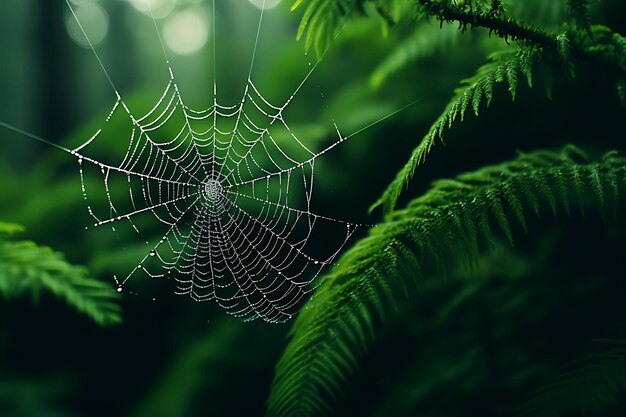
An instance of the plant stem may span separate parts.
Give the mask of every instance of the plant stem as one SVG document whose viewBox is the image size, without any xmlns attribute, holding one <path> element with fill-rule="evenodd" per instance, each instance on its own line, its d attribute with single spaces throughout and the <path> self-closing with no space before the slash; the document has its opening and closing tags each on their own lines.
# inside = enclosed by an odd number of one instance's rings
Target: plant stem
<svg viewBox="0 0 626 417">
<path fill-rule="evenodd" d="M 424 7 L 428 15 L 434 16 L 441 21 L 451 22 L 456 21 L 461 25 L 461 30 L 465 30 L 468 25 L 471 27 L 481 27 L 485 28 L 506 40 L 520 40 L 547 47 L 556 47 L 556 37 L 541 31 L 523 24 L 512 18 L 502 18 L 502 13 L 499 9 L 494 9 L 488 12 L 478 12 L 466 9 L 460 6 L 447 4 L 447 1 L 439 2 L 432 0 L 418 0 L 420 4 Z"/>
<path fill-rule="evenodd" d="M 504 17 L 500 1 L 493 1 L 490 10 L 474 10 L 470 7 L 450 4 L 448 0 L 417 0 L 427 14 L 436 18 L 442 22 L 458 22 L 462 31 L 466 30 L 468 26 L 485 28 L 503 39 L 508 43 L 509 40 L 526 42 L 537 46 L 557 50 L 557 34 L 545 32 L 512 18 Z M 594 63 L 603 67 L 610 73 L 618 77 L 624 77 L 625 67 L 613 53 L 601 52 L 593 53 L 592 48 L 585 44 L 585 40 L 571 38 L 571 44 L 572 54 L 582 60 Z M 596 49 L 604 45 L 599 40 L 603 37 L 593 36 Z M 606 28 L 607 31 L 613 33 L 610 29 Z"/>
</svg>

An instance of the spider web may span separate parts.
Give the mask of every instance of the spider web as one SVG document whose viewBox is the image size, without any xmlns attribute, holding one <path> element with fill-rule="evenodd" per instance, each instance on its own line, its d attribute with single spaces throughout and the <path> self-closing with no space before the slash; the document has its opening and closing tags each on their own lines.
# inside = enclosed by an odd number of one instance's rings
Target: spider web
<svg viewBox="0 0 626 417">
<path fill-rule="evenodd" d="M 281 322 L 291 318 L 313 287 L 312 283 L 326 265 L 330 265 L 359 225 L 312 212 L 314 170 L 317 159 L 346 139 L 335 126 L 338 137 L 331 145 L 319 151 L 313 149 L 291 129 L 284 116 L 284 112 L 316 66 L 283 104 L 277 105 L 266 99 L 251 78 L 264 12 L 261 8 L 249 72 L 241 100 L 232 106 L 218 102 L 217 86 L 214 81 L 212 104 L 202 110 L 186 105 L 161 40 L 156 22 L 152 17 L 169 72 L 169 79 L 160 97 L 148 112 L 139 116 L 132 112 L 115 86 L 77 17 L 71 4 L 65 0 L 116 94 L 116 101 L 102 128 L 76 148 L 67 150 L 78 159 L 82 192 L 94 227 L 129 225 L 137 233 L 157 222 L 161 224 L 161 237 L 126 276 L 115 277 L 119 292 L 140 275 L 152 278 L 168 278 L 174 282 L 176 294 L 189 296 L 196 301 L 215 301 L 229 313 L 245 320 L 260 318 L 269 322 Z M 125 119 L 127 148 L 96 152 L 94 145 L 104 140 L 112 120 Z M 105 207 L 90 202 L 93 194 L 105 195 Z M 324 240 L 325 253 L 310 242 Z M 213 27 L 215 31 L 215 2 L 213 2 Z M 99 177 L 98 183 L 89 179 Z"/>
</svg>

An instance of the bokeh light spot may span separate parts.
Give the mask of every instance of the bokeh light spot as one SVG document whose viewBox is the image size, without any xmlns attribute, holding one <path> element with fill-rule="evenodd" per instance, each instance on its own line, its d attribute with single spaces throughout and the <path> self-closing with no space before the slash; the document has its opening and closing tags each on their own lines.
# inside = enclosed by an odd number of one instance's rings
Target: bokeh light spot
<svg viewBox="0 0 626 417">
<path fill-rule="evenodd" d="M 276 7 L 280 4 L 281 0 L 249 0 L 253 5 L 259 9 L 263 9 L 268 10 L 272 9 Z"/>
<path fill-rule="evenodd" d="M 134 8 L 140 12 L 148 16 L 152 16 L 156 19 L 162 19 L 167 17 L 174 11 L 176 4 L 176 0 L 128 0 Z"/>
<path fill-rule="evenodd" d="M 209 20 L 205 13 L 200 9 L 190 8 L 185 10 L 178 12 L 168 18 L 165 22 L 163 28 L 163 38 L 168 48 L 177 54 L 182 55 L 189 55 L 201 49 L 206 43 L 208 39 L 209 29 Z"/>
<path fill-rule="evenodd" d="M 83 2 L 75 7 L 76 19 L 71 12 L 66 15 L 66 29 L 71 39 L 77 44 L 85 48 L 89 48 L 89 42 L 81 30 L 76 18 L 80 21 L 89 39 L 94 46 L 102 42 L 107 36 L 109 29 L 109 17 L 107 13 L 101 6 L 94 2 Z"/>
</svg>

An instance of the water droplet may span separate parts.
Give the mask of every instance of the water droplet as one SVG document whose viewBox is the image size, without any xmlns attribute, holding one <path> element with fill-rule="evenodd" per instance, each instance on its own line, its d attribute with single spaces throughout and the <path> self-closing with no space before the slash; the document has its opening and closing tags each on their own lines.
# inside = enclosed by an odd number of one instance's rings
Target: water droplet
<svg viewBox="0 0 626 417">
<path fill-rule="evenodd" d="M 314 264 L 318 265 L 316 264 L 319 264 L 319 262 L 320 261 L 316 260 L 315 259 Z"/>
<path fill-rule="evenodd" d="M 122 287 L 120 286 L 117 288 L 117 292 L 120 293 L 122 292 Z"/>
<path fill-rule="evenodd" d="M 151 250 L 149 254 L 149 256 L 153 257 L 156 256 L 156 252 L 157 251 Z"/>
</svg>

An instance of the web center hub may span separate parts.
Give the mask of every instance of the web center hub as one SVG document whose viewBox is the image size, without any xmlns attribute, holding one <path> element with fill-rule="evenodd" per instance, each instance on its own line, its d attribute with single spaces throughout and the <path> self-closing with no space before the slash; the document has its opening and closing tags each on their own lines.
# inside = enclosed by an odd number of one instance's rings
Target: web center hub
<svg viewBox="0 0 626 417">
<path fill-rule="evenodd" d="M 204 189 L 205 195 L 209 201 L 216 202 L 222 198 L 224 193 L 223 187 L 220 182 L 214 179 L 209 179 L 205 184 Z"/>
</svg>

